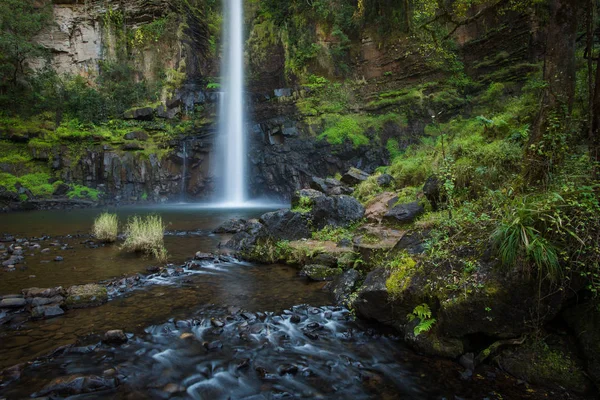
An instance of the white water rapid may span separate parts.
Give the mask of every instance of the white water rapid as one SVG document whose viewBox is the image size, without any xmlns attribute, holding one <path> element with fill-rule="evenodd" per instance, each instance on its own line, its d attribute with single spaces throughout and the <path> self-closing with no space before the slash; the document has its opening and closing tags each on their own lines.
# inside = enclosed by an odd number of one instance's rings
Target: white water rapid
<svg viewBox="0 0 600 400">
<path fill-rule="evenodd" d="M 226 17 L 225 24 L 225 55 L 222 68 L 222 79 L 223 91 L 221 104 L 219 125 L 220 167 L 221 172 L 218 187 L 221 205 L 231 207 L 242 206 L 247 202 L 246 171 L 246 149 L 244 91 L 244 68 L 243 9 L 242 0 L 224 0 L 224 5 Z"/>
</svg>

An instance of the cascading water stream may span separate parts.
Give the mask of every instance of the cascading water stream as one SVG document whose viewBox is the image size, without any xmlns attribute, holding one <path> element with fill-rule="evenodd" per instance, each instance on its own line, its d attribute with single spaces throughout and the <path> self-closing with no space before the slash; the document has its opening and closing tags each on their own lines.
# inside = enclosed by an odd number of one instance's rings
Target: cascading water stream
<svg viewBox="0 0 600 400">
<path fill-rule="evenodd" d="M 242 205 L 247 201 L 246 174 L 246 148 L 244 94 L 244 63 L 243 54 L 244 50 L 243 33 L 243 9 L 242 0 L 224 0 L 226 17 L 225 28 L 225 45 L 226 51 L 222 68 L 222 77 L 223 89 L 220 113 L 219 129 L 220 163 L 220 182 L 217 189 L 219 193 L 221 202 L 231 206 Z"/>
<path fill-rule="evenodd" d="M 182 145 L 182 153 L 183 163 L 181 181 L 181 201 L 185 203 L 186 197 L 186 188 L 187 166 L 187 144 L 186 140 L 183 140 Z"/>
</svg>

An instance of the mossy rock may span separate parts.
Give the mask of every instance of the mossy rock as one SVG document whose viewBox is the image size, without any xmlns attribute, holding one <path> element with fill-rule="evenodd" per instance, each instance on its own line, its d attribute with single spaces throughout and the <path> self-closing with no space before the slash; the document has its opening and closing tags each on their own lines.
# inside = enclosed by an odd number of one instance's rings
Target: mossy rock
<svg viewBox="0 0 600 400">
<path fill-rule="evenodd" d="M 591 383 L 584 372 L 580 361 L 564 340 L 558 339 L 551 346 L 542 341 L 531 341 L 522 346 L 507 350 L 500 355 L 498 362 L 501 367 L 512 375 L 530 383 L 559 390 L 563 389 L 578 393 L 587 393 L 591 387 Z"/>
<path fill-rule="evenodd" d="M 67 307 L 71 309 L 76 308 L 84 308 L 102 305 L 108 301 L 108 295 L 107 290 L 104 286 L 97 284 L 86 284 L 88 285 L 73 286 L 68 289 L 65 303 Z"/>
<path fill-rule="evenodd" d="M 317 281 L 330 281 L 344 272 L 341 268 L 331 268 L 326 266 L 320 265 L 307 265 L 302 268 L 300 275 L 305 276 L 312 280 Z"/>
<path fill-rule="evenodd" d="M 404 341 L 416 350 L 427 355 L 450 358 L 457 358 L 464 353 L 464 344 L 460 339 L 447 338 L 440 336 L 436 328 L 429 332 L 425 332 L 415 336 L 414 330 L 415 326 L 419 323 L 419 319 L 415 319 L 406 325 L 405 330 L 405 334 Z"/>
</svg>

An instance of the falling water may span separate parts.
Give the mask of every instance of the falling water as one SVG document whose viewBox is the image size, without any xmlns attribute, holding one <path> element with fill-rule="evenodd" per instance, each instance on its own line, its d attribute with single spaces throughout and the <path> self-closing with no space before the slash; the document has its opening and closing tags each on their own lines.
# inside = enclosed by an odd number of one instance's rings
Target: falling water
<svg viewBox="0 0 600 400">
<path fill-rule="evenodd" d="M 222 202 L 232 205 L 242 205 L 246 200 L 246 180 L 245 161 L 246 157 L 245 132 L 245 115 L 243 95 L 244 91 L 244 65 L 243 54 L 244 50 L 243 35 L 243 11 L 242 0 L 224 0 L 226 17 L 225 26 L 225 41 L 226 53 L 223 61 L 222 74 L 223 90 L 220 114 L 219 133 L 221 179 L 219 190 Z"/>
<path fill-rule="evenodd" d="M 187 142 L 183 139 L 182 146 L 182 152 L 183 164 L 181 180 L 181 201 L 185 201 L 186 199 L 186 187 L 187 165 Z"/>
</svg>

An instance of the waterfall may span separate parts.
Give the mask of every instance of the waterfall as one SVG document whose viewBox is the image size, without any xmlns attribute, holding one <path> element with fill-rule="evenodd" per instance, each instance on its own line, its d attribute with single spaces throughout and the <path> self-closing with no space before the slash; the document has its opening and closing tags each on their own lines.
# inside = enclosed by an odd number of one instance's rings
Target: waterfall
<svg viewBox="0 0 600 400">
<path fill-rule="evenodd" d="M 225 44 L 225 54 L 222 67 L 222 82 L 223 90 L 219 115 L 219 138 L 220 178 L 217 189 L 221 201 L 233 206 L 245 203 L 247 199 L 246 188 L 246 148 L 244 94 L 244 52 L 243 29 L 243 9 L 242 0 L 224 0 L 224 7 L 226 16 L 224 24 Z"/>
<path fill-rule="evenodd" d="M 182 143 L 182 153 L 183 163 L 181 181 L 181 201 L 185 203 L 186 197 L 186 188 L 187 166 L 187 143 L 185 139 L 184 139 Z"/>
</svg>

